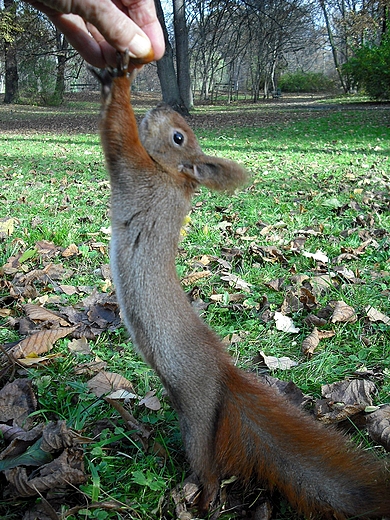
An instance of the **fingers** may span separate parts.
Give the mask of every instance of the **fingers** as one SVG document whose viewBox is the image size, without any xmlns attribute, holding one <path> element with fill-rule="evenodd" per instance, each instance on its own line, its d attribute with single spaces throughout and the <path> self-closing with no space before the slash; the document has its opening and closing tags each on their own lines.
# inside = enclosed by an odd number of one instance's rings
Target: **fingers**
<svg viewBox="0 0 390 520">
<path fill-rule="evenodd" d="M 47 14 L 53 22 L 66 37 L 71 44 L 87 62 L 96 67 L 103 68 L 108 64 L 114 66 L 116 62 L 115 54 L 117 49 L 122 52 L 128 48 L 131 57 L 144 59 L 145 62 L 161 58 L 164 52 L 164 40 L 161 28 L 157 19 L 153 0 L 75 0 L 71 2 L 67 0 L 43 0 L 39 2 L 32 0 L 26 0 L 33 5 Z"/>
</svg>

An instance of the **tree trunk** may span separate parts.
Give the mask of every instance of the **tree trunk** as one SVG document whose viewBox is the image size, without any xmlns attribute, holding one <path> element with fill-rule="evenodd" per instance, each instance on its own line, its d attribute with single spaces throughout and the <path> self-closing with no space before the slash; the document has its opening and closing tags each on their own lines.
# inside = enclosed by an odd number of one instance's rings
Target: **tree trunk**
<svg viewBox="0 0 390 520">
<path fill-rule="evenodd" d="M 67 53 L 69 46 L 68 42 L 62 33 L 60 33 L 56 28 L 56 36 L 57 58 L 56 81 L 55 88 L 55 92 L 54 90 L 56 101 L 61 104 L 63 101 L 65 90 L 65 71 L 66 63 L 68 58 Z"/>
<path fill-rule="evenodd" d="M 174 27 L 176 50 L 177 80 L 181 97 L 187 109 L 190 110 L 193 105 L 189 64 L 188 33 L 185 11 L 185 0 L 173 0 Z"/>
<path fill-rule="evenodd" d="M 14 35 L 11 34 L 9 41 L 5 41 L 4 48 L 5 74 L 5 90 L 4 103 L 9 104 L 14 103 L 17 101 L 19 94 L 19 82 L 17 64 L 17 50 Z M 16 8 L 14 0 L 4 0 L 4 10 L 9 11 L 14 11 L 14 16 L 16 16 L 15 11 Z"/>
<path fill-rule="evenodd" d="M 171 47 L 169 40 L 163 12 L 160 0 L 155 0 L 155 4 L 158 18 L 164 34 L 165 44 L 165 54 L 157 63 L 157 70 L 162 92 L 162 96 L 165 103 L 169 104 L 173 109 L 184 115 L 188 115 L 188 111 L 181 97 L 178 84 L 174 66 L 172 45 Z"/>
<path fill-rule="evenodd" d="M 325 0 L 319 0 L 321 8 L 323 12 L 324 17 L 327 31 L 335 67 L 342 87 L 345 93 L 348 93 L 348 89 L 344 81 L 338 59 L 337 52 L 332 33 L 329 19 L 327 11 L 325 4 Z"/>
</svg>

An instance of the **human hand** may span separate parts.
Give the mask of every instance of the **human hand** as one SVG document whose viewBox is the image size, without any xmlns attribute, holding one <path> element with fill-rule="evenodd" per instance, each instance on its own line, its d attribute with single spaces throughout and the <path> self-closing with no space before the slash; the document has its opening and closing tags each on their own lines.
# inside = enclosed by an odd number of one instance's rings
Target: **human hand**
<svg viewBox="0 0 390 520">
<path fill-rule="evenodd" d="M 145 63 L 162 57 L 164 50 L 164 40 L 162 30 L 157 18 L 153 0 L 43 0 L 39 1 L 31 0 L 24 0 L 29 4 L 46 14 L 72 45 L 88 63 L 99 68 L 116 65 L 116 51 L 124 51 L 128 49 L 131 57 L 136 58 Z"/>
</svg>

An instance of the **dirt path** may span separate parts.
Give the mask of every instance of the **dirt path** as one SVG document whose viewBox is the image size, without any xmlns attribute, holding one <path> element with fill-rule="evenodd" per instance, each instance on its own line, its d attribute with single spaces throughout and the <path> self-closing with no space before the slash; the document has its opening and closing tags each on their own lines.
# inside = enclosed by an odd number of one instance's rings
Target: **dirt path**
<svg viewBox="0 0 390 520">
<path fill-rule="evenodd" d="M 277 99 L 264 100 L 256 104 L 249 102 L 240 102 L 232 103 L 221 108 L 211 106 L 208 112 L 205 106 L 196 107 L 189 119 L 191 125 L 195 128 L 213 129 L 234 126 L 252 126 L 256 127 L 317 117 L 321 117 L 330 112 L 348 110 L 375 110 L 379 107 L 390 111 L 390 103 L 335 103 L 327 102 L 326 96 L 287 96 Z M 61 107 L 39 107 L 28 105 L 0 105 L 0 132 L 5 133 L 97 133 L 100 106 L 98 93 L 85 93 L 81 96 L 70 95 Z M 133 104 L 140 114 L 155 105 L 159 100 L 148 95 L 137 94 L 133 95 Z"/>
</svg>

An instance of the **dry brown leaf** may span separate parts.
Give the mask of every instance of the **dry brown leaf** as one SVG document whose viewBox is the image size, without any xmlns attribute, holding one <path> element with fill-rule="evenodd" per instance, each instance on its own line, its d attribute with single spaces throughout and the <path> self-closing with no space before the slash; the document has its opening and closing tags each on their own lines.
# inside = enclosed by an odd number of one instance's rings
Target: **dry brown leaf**
<svg viewBox="0 0 390 520">
<path fill-rule="evenodd" d="M 310 357 L 312 356 L 315 350 L 318 345 L 320 340 L 318 332 L 318 330 L 315 326 L 313 330 L 303 341 L 302 344 L 302 352 L 305 356 Z"/>
<path fill-rule="evenodd" d="M 29 415 L 37 409 L 37 400 L 33 391 L 31 381 L 28 379 L 16 379 L 15 381 L 7 383 L 0 391 L 0 415 L 2 423 L 11 422 L 15 425 L 26 427 L 28 427 L 33 424 L 33 419 L 29 419 Z"/>
<path fill-rule="evenodd" d="M 68 295 L 68 296 L 76 294 L 79 292 L 77 288 L 75 286 L 60 284 L 58 286 L 64 294 Z"/>
<path fill-rule="evenodd" d="M 307 237 L 299 236 L 297 237 L 296 237 L 290 242 L 289 247 L 291 251 L 294 251 L 301 252 L 304 246 L 307 239 Z"/>
<path fill-rule="evenodd" d="M 106 371 L 102 371 L 87 382 L 87 385 L 90 391 L 98 397 L 100 397 L 116 390 L 123 389 L 135 393 L 134 389 L 130 381 L 125 378 L 119 374 L 111 372 Z"/>
<path fill-rule="evenodd" d="M 156 395 L 155 396 L 156 392 L 157 391 L 154 390 L 147 392 L 143 398 L 139 401 L 139 405 L 143 405 L 147 408 L 156 411 L 161 409 L 161 404 L 159 400 Z"/>
<path fill-rule="evenodd" d="M 323 318 L 321 318 L 313 314 L 309 314 L 305 319 L 304 321 L 310 326 L 317 327 L 322 327 L 327 324 L 327 320 Z"/>
<path fill-rule="evenodd" d="M 373 413 L 368 414 L 366 420 L 367 426 L 367 430 L 372 439 L 376 442 L 382 445 L 386 450 L 390 452 L 390 405 L 386 405 L 381 407 Z"/>
<path fill-rule="evenodd" d="M 313 293 L 318 296 L 325 292 L 329 290 L 329 288 L 333 286 L 332 277 L 329 275 L 327 275 L 323 274 L 325 275 L 320 275 L 312 277 L 309 282 L 312 288 Z"/>
<path fill-rule="evenodd" d="M 270 288 L 278 292 L 280 291 L 285 283 L 285 278 L 283 277 L 272 280 L 268 281 L 270 282 L 265 282 L 265 285 Z"/>
<path fill-rule="evenodd" d="M 205 270 L 204 271 L 194 272 L 193 272 L 186 276 L 181 280 L 182 285 L 184 286 L 188 286 L 193 284 L 197 282 L 199 280 L 212 275 L 211 271 Z"/>
<path fill-rule="evenodd" d="M 262 351 L 260 351 L 259 354 L 263 359 L 264 364 L 269 368 L 272 369 L 289 370 L 292 366 L 296 366 L 298 363 L 292 360 L 291 358 L 287 357 L 282 357 L 278 358 L 273 356 L 268 356 Z"/>
<path fill-rule="evenodd" d="M 320 330 L 319 329 L 318 334 L 320 340 L 323 339 L 329 338 L 335 336 L 335 332 L 332 330 Z"/>
<path fill-rule="evenodd" d="M 74 448 L 66 448 L 56 459 L 49 463 L 34 471 L 33 475 L 25 467 L 21 466 L 8 470 L 4 472 L 6 478 L 10 483 L 10 494 L 15 497 L 23 497 L 34 496 L 52 489 L 60 488 L 70 484 L 76 486 L 85 482 L 86 478 L 84 471 L 84 454 L 82 449 Z"/>
<path fill-rule="evenodd" d="M 251 284 L 246 282 L 238 276 L 231 273 L 223 273 L 223 276 L 221 276 L 221 280 L 226 281 L 228 282 L 230 286 L 234 287 L 235 289 L 242 290 L 246 292 L 250 292 L 250 287 L 252 286 Z"/>
<path fill-rule="evenodd" d="M 318 400 L 315 405 L 314 413 L 317 419 L 324 424 L 335 424 L 343 421 L 348 419 L 353 416 L 358 414 L 364 411 L 364 405 L 358 403 L 349 405 L 345 405 L 341 403 L 334 403 L 333 401 L 325 400 Z"/>
<path fill-rule="evenodd" d="M 1 268 L 2 273 L 7 274 L 7 275 L 14 274 L 19 270 L 21 266 L 20 265 L 19 259 L 21 256 L 21 254 L 16 255 L 18 256 L 13 256 L 9 257 L 6 263 Z"/>
<path fill-rule="evenodd" d="M 58 323 L 64 327 L 70 327 L 70 323 L 68 322 L 60 316 L 53 312 L 41 306 L 33 304 L 27 304 L 24 306 L 24 310 L 28 318 L 29 318 L 33 321 L 48 321 L 54 323 Z"/>
<path fill-rule="evenodd" d="M 52 257 L 59 253 L 62 250 L 58 247 L 52 242 L 44 240 L 40 240 L 42 241 L 38 241 L 35 245 L 36 250 L 37 249 L 38 254 L 39 254 L 46 257 Z"/>
<path fill-rule="evenodd" d="M 260 246 L 255 243 L 251 243 L 247 251 L 257 257 L 261 258 L 262 261 L 267 262 L 274 263 L 279 262 L 283 265 L 288 265 L 288 261 L 282 251 L 274 246 Z"/>
<path fill-rule="evenodd" d="M 83 335 L 81 338 L 75 339 L 68 343 L 68 347 L 70 351 L 75 352 L 82 354 L 88 355 L 91 354 L 91 349 L 88 342 L 89 341 Z"/>
<path fill-rule="evenodd" d="M 67 258 L 69 258 L 78 254 L 79 252 L 77 245 L 72 243 L 67 248 L 66 247 L 62 253 L 62 257 Z"/>
<path fill-rule="evenodd" d="M 307 288 L 302 286 L 301 288 L 300 286 L 300 295 L 299 299 L 302 304 L 303 304 L 305 308 L 311 311 L 317 307 L 318 303 L 315 293 L 311 291 Z"/>
<path fill-rule="evenodd" d="M 41 356 L 29 355 L 28 357 L 24 358 L 20 358 L 18 361 L 21 366 L 28 367 L 41 364 L 41 363 L 45 363 L 46 361 L 50 361 L 55 358 L 61 357 L 61 354 L 57 353 L 58 354 L 50 354 L 46 356 Z"/>
<path fill-rule="evenodd" d="M 372 405 L 372 399 L 371 394 L 375 392 L 375 385 L 373 382 L 363 379 L 355 379 L 349 380 L 339 381 L 332 384 L 322 386 L 321 390 L 323 397 L 335 402 L 343 403 L 347 405 L 361 404 L 364 407 Z"/>
<path fill-rule="evenodd" d="M 175 507 L 175 515 L 178 520 L 195 520 L 197 516 L 186 509 L 191 508 L 200 492 L 201 486 L 199 479 L 193 472 L 181 483 L 176 486 L 170 493 L 170 497 Z"/>
<path fill-rule="evenodd" d="M 105 362 L 101 360 L 97 360 L 90 362 L 81 364 L 78 366 L 74 368 L 74 373 L 78 375 L 86 374 L 90 375 L 98 373 L 102 371 L 104 371 L 107 366 L 107 362 Z"/>
<path fill-rule="evenodd" d="M 380 321 L 386 324 L 390 324 L 390 317 L 384 314 L 373 307 L 368 305 L 365 309 L 368 317 L 370 321 L 375 322 Z"/>
<path fill-rule="evenodd" d="M 331 318 L 332 323 L 340 322 L 345 323 L 353 323 L 357 321 L 357 317 L 356 312 L 354 308 L 348 305 L 343 301 L 337 301 Z"/>
<path fill-rule="evenodd" d="M 33 281 L 38 280 L 46 284 L 51 282 L 54 280 L 58 280 L 62 281 L 72 275 L 72 271 L 70 269 L 66 269 L 62 264 L 56 264 L 50 263 L 42 269 L 35 269 L 19 277 L 16 281 L 18 285 L 23 285 L 25 286 L 31 284 Z"/>
<path fill-rule="evenodd" d="M 18 343 L 9 351 L 10 355 L 17 359 L 26 357 L 32 354 L 41 354 L 49 351 L 57 340 L 65 337 L 75 331 L 78 327 L 59 327 L 54 329 L 47 329 L 31 335 Z"/>
<path fill-rule="evenodd" d="M 287 292 L 280 308 L 280 312 L 284 315 L 285 315 L 298 312 L 299 310 L 303 308 L 303 304 L 301 303 L 300 299 L 296 293 L 292 291 L 287 291 Z"/>
</svg>

